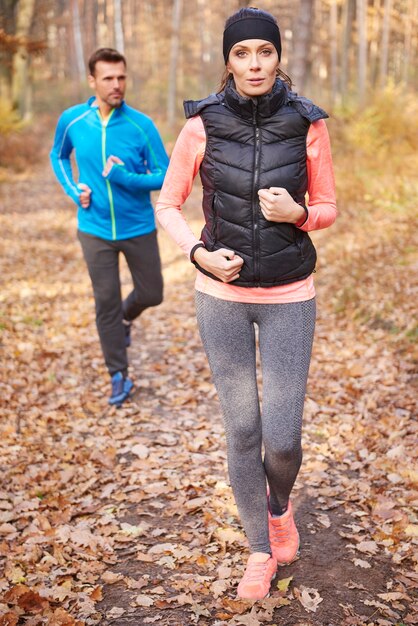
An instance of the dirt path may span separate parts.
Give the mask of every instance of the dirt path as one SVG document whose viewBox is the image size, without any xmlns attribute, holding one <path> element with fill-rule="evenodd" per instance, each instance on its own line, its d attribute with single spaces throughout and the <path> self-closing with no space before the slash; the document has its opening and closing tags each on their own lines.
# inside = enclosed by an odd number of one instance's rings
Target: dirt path
<svg viewBox="0 0 418 626">
<path fill-rule="evenodd" d="M 382 324 L 367 326 L 340 314 L 335 299 L 343 265 L 335 251 L 337 241 L 343 251 L 347 241 L 343 225 L 316 238 L 322 260 L 318 273 L 319 318 L 306 407 L 303 465 L 295 489 L 294 503 L 301 536 L 301 559 L 279 571 L 270 599 L 252 606 L 236 600 L 235 589 L 248 553 L 227 481 L 224 437 L 219 409 L 198 335 L 193 310 L 193 271 L 165 236 L 160 234 L 166 286 L 165 303 L 144 315 L 134 328 L 130 356 L 137 389 L 130 403 L 119 411 L 106 407 L 108 386 L 95 333 L 90 288 L 74 234 L 74 212 L 47 173 L 36 178 L 0 186 L 1 220 L 5 251 L 1 264 L 2 421 L 0 425 L 3 484 L 0 489 L 0 587 L 0 626 L 16 624 L 188 625 L 260 624 L 293 626 L 396 625 L 417 623 L 413 598 L 418 582 L 416 567 L 417 519 L 412 507 L 418 503 L 413 456 L 416 445 L 415 400 L 411 382 L 414 372 L 407 344 L 394 342 Z M 196 218 L 194 196 L 189 204 L 191 218 Z"/>
</svg>

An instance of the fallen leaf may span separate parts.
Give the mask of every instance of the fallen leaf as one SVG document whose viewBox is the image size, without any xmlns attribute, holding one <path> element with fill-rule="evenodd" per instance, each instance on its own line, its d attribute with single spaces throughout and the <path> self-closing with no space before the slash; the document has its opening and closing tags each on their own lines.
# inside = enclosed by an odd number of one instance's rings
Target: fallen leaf
<svg viewBox="0 0 418 626">
<path fill-rule="evenodd" d="M 124 609 L 120 607 L 112 607 L 112 609 L 111 610 L 107 612 L 107 617 L 112 618 L 118 618 L 122 616 L 125 612 L 125 609 Z"/>
<path fill-rule="evenodd" d="M 119 581 L 123 580 L 124 577 L 123 574 L 118 573 L 109 571 L 105 571 L 101 576 L 102 580 L 107 584 L 113 584 Z"/>
<path fill-rule="evenodd" d="M 140 459 L 144 459 L 148 458 L 149 454 L 149 448 L 146 446 L 142 444 L 137 444 L 130 449 L 131 453 L 135 455 Z"/>
<path fill-rule="evenodd" d="M 148 607 L 153 605 L 154 604 L 154 600 L 150 597 L 146 595 L 142 594 L 139 594 L 139 595 L 135 597 L 135 603 L 137 606 Z"/>
<path fill-rule="evenodd" d="M 375 541 L 362 541 L 355 545 L 355 548 L 359 551 L 364 553 L 373 554 L 373 555 L 377 553 L 379 549 L 378 546 Z"/>
<path fill-rule="evenodd" d="M 405 535 L 409 537 L 418 537 L 418 525 L 416 524 L 408 524 L 404 530 Z"/>
<path fill-rule="evenodd" d="M 49 601 L 41 597 L 39 593 L 29 590 L 28 592 L 20 596 L 17 603 L 26 613 L 42 613 L 49 606 Z"/>
<path fill-rule="evenodd" d="M 220 540 L 222 544 L 229 544 L 231 545 L 236 543 L 240 544 L 245 542 L 245 535 L 240 531 L 235 530 L 231 528 L 218 528 L 215 533 L 216 537 Z"/>
<path fill-rule="evenodd" d="M 14 613 L 10 611 L 9 611 L 0 616 L 0 626 L 15 626 L 17 625 L 19 620 L 19 616 Z"/>
<path fill-rule="evenodd" d="M 319 605 L 323 600 L 319 593 L 316 589 L 300 586 L 300 588 L 294 588 L 293 592 L 304 608 L 309 612 L 316 612 Z"/>
<path fill-rule="evenodd" d="M 17 531 L 16 527 L 12 524 L 8 523 L 4 523 L 0 525 L 0 535 L 9 535 L 17 532 Z"/>
<path fill-rule="evenodd" d="M 211 589 L 213 594 L 215 598 L 217 598 L 224 594 L 230 585 L 230 584 L 229 580 L 225 579 L 221 579 L 223 580 L 218 580 L 214 581 L 211 585 Z"/>
<path fill-rule="evenodd" d="M 280 579 L 277 583 L 277 588 L 282 592 L 286 592 L 288 589 L 290 584 L 293 579 L 293 576 L 292 576 L 288 578 Z"/>
<path fill-rule="evenodd" d="M 359 559 L 354 559 L 353 561 L 355 566 L 357 566 L 366 569 L 371 568 L 371 565 L 367 562 L 363 560 Z"/>
<path fill-rule="evenodd" d="M 255 606 L 253 606 L 250 612 L 243 615 L 236 616 L 228 623 L 232 624 L 242 626 L 240 625 L 247 626 L 259 626 L 263 623 L 259 621 L 257 612 Z"/>
<path fill-rule="evenodd" d="M 320 524 L 326 528 L 329 528 L 331 525 L 331 521 L 328 515 L 326 514 L 320 514 L 316 516 Z"/>
<path fill-rule="evenodd" d="M 138 560 L 144 562 L 153 562 L 154 560 L 152 556 L 152 555 L 147 554 L 140 552 L 139 551 L 136 555 L 136 560 Z"/>
</svg>

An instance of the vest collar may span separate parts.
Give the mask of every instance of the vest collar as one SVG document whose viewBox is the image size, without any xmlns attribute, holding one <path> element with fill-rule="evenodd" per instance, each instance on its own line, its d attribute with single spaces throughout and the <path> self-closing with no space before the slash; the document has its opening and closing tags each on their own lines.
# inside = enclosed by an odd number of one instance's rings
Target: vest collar
<svg viewBox="0 0 418 626">
<path fill-rule="evenodd" d="M 236 90 L 234 80 L 230 79 L 225 87 L 224 96 L 226 105 L 232 110 L 245 118 L 253 119 L 255 113 L 260 117 L 266 118 L 277 112 L 288 100 L 288 91 L 286 86 L 283 81 L 277 79 L 273 87 L 272 91 L 264 95 L 251 98 L 241 96 Z"/>
</svg>

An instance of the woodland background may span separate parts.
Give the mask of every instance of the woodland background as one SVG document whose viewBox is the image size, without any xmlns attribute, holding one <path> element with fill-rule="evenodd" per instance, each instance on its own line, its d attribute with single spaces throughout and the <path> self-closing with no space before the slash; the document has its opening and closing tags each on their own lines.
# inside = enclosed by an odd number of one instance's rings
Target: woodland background
<svg viewBox="0 0 418 626">
<path fill-rule="evenodd" d="M 127 55 L 131 80 L 129 99 L 171 126 L 181 115 L 181 101 L 186 98 L 199 98 L 216 89 L 222 70 L 221 35 L 225 19 L 235 10 L 248 3 L 231 0 L 153 0 L 0 0 L 0 96 L 4 106 L 10 106 L 25 118 L 40 112 L 54 112 L 85 95 L 87 59 L 93 50 L 102 46 L 113 46 Z M 393 83 L 401 90 L 418 88 L 418 2 L 414 0 L 265 0 L 261 5 L 277 17 L 283 38 L 283 69 L 291 75 L 297 90 L 331 107 L 365 102 L 372 94 Z"/>
<path fill-rule="evenodd" d="M 225 443 L 219 407 L 196 327 L 193 303 L 194 269 L 163 232 L 159 233 L 165 283 L 165 303 L 142 316 L 134 326 L 130 359 L 136 394 L 119 411 L 106 405 L 109 385 L 96 334 L 91 288 L 77 241 L 75 210 L 54 179 L 47 157 L 60 111 L 88 97 L 85 61 L 97 46 L 116 46 L 127 55 L 129 75 L 127 101 L 155 118 L 169 153 L 183 120 L 181 100 L 202 97 L 215 90 L 222 72 L 221 35 L 225 18 L 244 3 L 231 0 L 56 0 L 0 0 L 0 334 L 0 626 L 79 626 L 90 625 L 233 626 L 407 626 L 418 623 L 418 539 L 417 402 L 418 326 L 416 313 L 418 262 L 418 0 L 264 0 L 260 6 L 277 15 L 283 38 L 283 65 L 299 91 L 327 110 L 335 166 L 339 216 L 334 227 L 312 234 L 320 256 L 315 277 L 319 314 L 307 395 L 303 438 L 304 460 L 293 495 L 301 542 L 301 558 L 278 573 L 270 598 L 253 606 L 237 600 L 236 589 L 248 552 L 227 479 Z M 196 234 L 202 223 L 198 181 L 184 209 Z M 129 276 L 122 262 L 123 292 L 130 290 Z"/>
</svg>

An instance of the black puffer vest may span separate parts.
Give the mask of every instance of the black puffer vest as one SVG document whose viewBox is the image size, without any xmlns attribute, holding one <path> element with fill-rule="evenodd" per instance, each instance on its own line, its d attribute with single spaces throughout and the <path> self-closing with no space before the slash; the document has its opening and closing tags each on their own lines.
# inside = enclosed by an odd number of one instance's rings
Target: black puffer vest
<svg viewBox="0 0 418 626">
<path fill-rule="evenodd" d="M 208 250 L 213 251 L 224 247 L 233 250 L 245 260 L 235 285 L 250 287 L 258 286 L 265 287 L 286 284 L 308 277 L 315 268 L 316 252 L 308 234 L 289 223 L 277 223 L 266 220 L 261 212 L 257 193 L 260 188 L 285 187 L 296 202 L 304 206 L 308 183 L 306 161 L 306 139 L 310 124 L 314 121 L 328 117 L 324 111 L 309 101 L 294 94 L 278 78 L 271 93 L 252 99 L 240 97 L 230 81 L 223 93 L 210 96 L 202 101 L 186 101 L 184 105 L 187 118 L 199 114 L 203 121 L 207 137 L 206 151 L 200 170 L 203 192 L 203 207 L 205 222 L 201 238 Z M 198 266 L 203 273 L 215 277 Z"/>
</svg>

